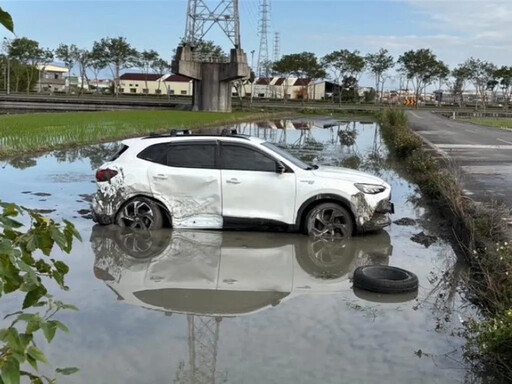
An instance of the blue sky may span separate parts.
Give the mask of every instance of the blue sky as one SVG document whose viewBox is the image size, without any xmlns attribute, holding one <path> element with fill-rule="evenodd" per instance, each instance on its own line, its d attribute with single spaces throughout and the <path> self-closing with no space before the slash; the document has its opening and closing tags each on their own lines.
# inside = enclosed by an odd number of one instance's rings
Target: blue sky
<svg viewBox="0 0 512 384">
<path fill-rule="evenodd" d="M 281 54 L 310 51 L 320 56 L 337 49 L 357 49 L 364 53 L 376 51 L 381 47 L 387 48 L 396 56 L 409 49 L 430 48 L 443 60 L 453 66 L 472 55 L 501 65 L 512 64 L 512 46 L 509 41 L 512 34 L 512 1 L 474 0 L 426 0 L 322 1 L 272 0 L 271 31 L 281 32 Z M 132 45 L 139 49 L 155 49 L 168 61 L 184 32 L 186 0 L 141 1 L 129 0 L 77 1 L 73 0 L 51 1 L 44 0 L 32 1 L 16 0 L 2 2 L 2 6 L 14 16 L 16 36 L 25 36 L 39 41 L 43 47 L 56 48 L 59 43 L 74 43 L 80 47 L 89 48 L 93 42 L 107 36 L 125 36 Z M 240 0 L 242 47 L 248 52 L 259 47 L 259 39 L 257 35 L 258 0 Z M 209 37 L 229 49 L 226 39 L 218 33 L 212 33 Z M 272 51 L 272 34 L 269 40 L 270 54 Z M 362 82 L 371 80 L 363 77 Z"/>
</svg>

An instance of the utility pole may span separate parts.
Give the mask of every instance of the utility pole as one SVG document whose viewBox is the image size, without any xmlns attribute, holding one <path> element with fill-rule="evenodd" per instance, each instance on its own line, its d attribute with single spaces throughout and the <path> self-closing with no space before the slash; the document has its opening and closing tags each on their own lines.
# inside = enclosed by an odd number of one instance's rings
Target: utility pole
<svg viewBox="0 0 512 384">
<path fill-rule="evenodd" d="M 269 56 L 268 41 L 268 37 L 270 22 L 270 0 L 260 0 L 260 13 L 259 30 L 260 42 L 258 59 L 257 68 L 257 73 L 258 77 L 269 77 L 268 68 Z"/>
</svg>

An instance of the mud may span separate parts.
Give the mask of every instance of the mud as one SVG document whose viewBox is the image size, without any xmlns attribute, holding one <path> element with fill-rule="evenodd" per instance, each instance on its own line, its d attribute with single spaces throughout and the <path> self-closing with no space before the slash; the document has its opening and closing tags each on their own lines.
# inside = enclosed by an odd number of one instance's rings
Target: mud
<svg viewBox="0 0 512 384">
<path fill-rule="evenodd" d="M 82 236 L 68 257 L 57 253 L 53 257 L 65 260 L 71 270 L 66 281 L 70 291 L 54 291 L 56 298 L 79 307 L 79 312 L 61 312 L 58 318 L 70 328 L 70 335 L 59 334 L 50 345 L 42 345 L 54 367 L 78 366 L 81 371 L 62 380 L 67 383 L 186 383 L 224 382 L 229 383 L 480 383 L 464 360 L 464 322 L 476 313 L 461 295 L 460 284 L 466 268 L 458 262 L 436 210 L 429 206 L 416 187 L 400 177 L 387 160 L 387 152 L 376 124 L 341 123 L 332 117 L 242 124 L 236 127 L 244 133 L 257 135 L 284 147 L 301 158 L 320 164 L 339 166 L 348 165 L 384 178 L 392 187 L 396 213 L 393 219 L 406 218 L 416 221 L 414 225 L 392 225 L 384 231 L 342 242 L 315 241 L 298 234 L 209 231 L 162 231 L 149 234 L 125 232 L 116 227 L 94 227 L 92 222 L 77 214 L 90 210 L 89 203 L 84 201 L 95 192 L 94 169 L 116 151 L 116 144 L 93 146 L 55 153 L 28 160 L 18 159 L 0 171 L 0 185 L 10 185 L 0 190 L 0 199 L 39 209 L 55 208 L 48 215 L 58 220 L 72 219 Z M 371 294 L 353 290 L 350 278 L 355 267 L 367 264 L 394 265 L 418 274 L 420 286 L 417 296 L 395 296 Z M 419 231 L 438 238 L 428 248 L 411 240 Z M 10 300 L 1 303 L 0 316 L 18 309 Z M 27 191 L 44 191 L 51 194 L 43 204 Z M 355 142 L 347 141 L 340 143 L 340 131 L 354 132 Z M 43 368 L 43 372 L 53 373 L 53 367 Z"/>
<path fill-rule="evenodd" d="M 415 242 L 423 245 L 427 248 L 433 244 L 439 239 L 435 236 L 425 234 L 422 230 L 422 232 L 416 234 L 411 237 L 411 240 Z"/>
<path fill-rule="evenodd" d="M 394 224 L 402 226 L 411 226 L 416 225 L 416 220 L 406 217 L 398 220 L 393 221 Z"/>
</svg>

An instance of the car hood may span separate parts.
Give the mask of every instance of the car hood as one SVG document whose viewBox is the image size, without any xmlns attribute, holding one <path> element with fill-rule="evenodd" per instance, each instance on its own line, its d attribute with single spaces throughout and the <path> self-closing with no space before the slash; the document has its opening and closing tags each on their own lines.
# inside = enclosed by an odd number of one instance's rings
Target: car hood
<svg viewBox="0 0 512 384">
<path fill-rule="evenodd" d="M 338 179 L 351 182 L 358 183 L 364 183 L 384 185 L 389 185 L 380 178 L 366 173 L 351 169 L 338 167 L 320 166 L 319 168 L 312 171 L 315 176 L 325 178 Z"/>
</svg>

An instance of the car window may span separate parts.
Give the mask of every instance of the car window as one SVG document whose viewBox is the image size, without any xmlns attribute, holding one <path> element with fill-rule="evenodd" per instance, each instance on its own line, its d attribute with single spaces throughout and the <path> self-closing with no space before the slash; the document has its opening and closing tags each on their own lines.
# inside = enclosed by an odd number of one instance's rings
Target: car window
<svg viewBox="0 0 512 384">
<path fill-rule="evenodd" d="M 168 143 L 161 143 L 163 144 L 158 144 L 148 147 L 142 151 L 137 155 L 138 158 L 160 164 L 165 165 L 166 163 L 165 157 L 167 149 L 169 145 Z"/>
<path fill-rule="evenodd" d="M 216 146 L 213 144 L 184 144 L 182 145 L 170 145 L 166 154 L 166 165 L 174 167 L 187 168 L 194 168 L 215 169 L 215 152 Z"/>
<path fill-rule="evenodd" d="M 255 150 L 245 147 L 236 145 L 224 144 L 222 146 L 222 169 L 231 170 L 259 171 L 266 172 L 276 172 L 276 161 L 273 159 Z"/>
<path fill-rule="evenodd" d="M 199 143 L 177 144 L 161 143 L 163 144 L 156 144 L 147 148 L 140 153 L 138 157 L 145 160 L 168 166 L 183 168 L 192 168 L 215 169 L 215 157 L 216 145 L 212 143 Z"/>
</svg>

